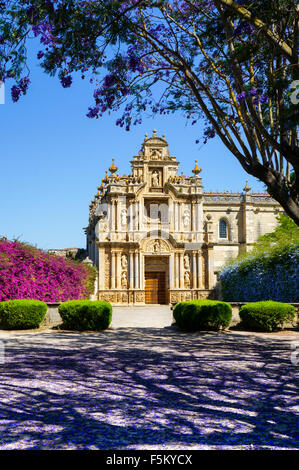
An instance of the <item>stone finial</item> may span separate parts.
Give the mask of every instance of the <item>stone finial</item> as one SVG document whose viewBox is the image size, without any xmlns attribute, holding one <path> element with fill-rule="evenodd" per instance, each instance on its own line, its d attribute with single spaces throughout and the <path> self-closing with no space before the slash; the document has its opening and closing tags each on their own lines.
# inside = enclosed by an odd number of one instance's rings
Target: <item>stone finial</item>
<svg viewBox="0 0 299 470">
<path fill-rule="evenodd" d="M 146 141 L 148 137 L 148 133 L 146 133 L 145 135 L 145 139 Z"/>
<path fill-rule="evenodd" d="M 114 174 L 118 169 L 118 167 L 116 167 L 114 161 L 116 160 L 112 159 L 112 164 L 110 168 L 109 166 L 109 170 L 111 174 Z"/>
<path fill-rule="evenodd" d="M 197 176 L 202 170 L 202 169 L 198 167 L 197 162 L 197 160 L 195 160 L 195 166 L 193 170 L 192 171 L 194 174 L 195 175 Z"/>
<path fill-rule="evenodd" d="M 157 137 L 157 130 L 154 129 L 153 132 L 153 137 Z"/>
<path fill-rule="evenodd" d="M 248 184 L 248 181 L 246 181 L 246 184 L 244 188 L 243 189 L 244 192 L 248 193 L 251 189 Z"/>
<path fill-rule="evenodd" d="M 106 183 L 109 181 L 108 172 L 109 171 L 106 171 L 106 175 L 104 179 L 102 180 L 105 184 Z"/>
</svg>

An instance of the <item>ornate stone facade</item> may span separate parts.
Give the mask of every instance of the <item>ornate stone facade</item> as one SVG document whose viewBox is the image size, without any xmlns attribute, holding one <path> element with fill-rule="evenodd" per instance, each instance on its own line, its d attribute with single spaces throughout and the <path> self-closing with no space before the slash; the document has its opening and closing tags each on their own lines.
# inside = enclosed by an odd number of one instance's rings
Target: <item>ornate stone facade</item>
<svg viewBox="0 0 299 470">
<path fill-rule="evenodd" d="M 151 137 L 146 136 L 139 152 L 131 161 L 132 173 L 128 176 L 119 176 L 114 162 L 107 172 L 90 207 L 89 225 L 86 229 L 88 256 L 98 268 L 98 298 L 117 304 L 169 303 L 213 296 L 218 274 L 227 259 L 249 249 L 259 235 L 272 231 L 277 223 L 276 216 L 283 209 L 267 193 L 259 194 L 251 194 L 247 183 L 242 193 L 204 193 L 197 161 L 192 176 L 178 175 L 178 162 L 175 157 L 170 155 L 165 136 L 158 137 L 155 130 Z"/>
</svg>

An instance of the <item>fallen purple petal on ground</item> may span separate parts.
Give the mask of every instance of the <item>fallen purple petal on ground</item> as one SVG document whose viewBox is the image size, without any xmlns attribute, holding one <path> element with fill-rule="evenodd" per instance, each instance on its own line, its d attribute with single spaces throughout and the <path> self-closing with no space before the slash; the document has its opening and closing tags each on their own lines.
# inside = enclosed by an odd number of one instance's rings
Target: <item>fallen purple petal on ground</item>
<svg viewBox="0 0 299 470">
<path fill-rule="evenodd" d="M 72 333 L 49 331 L 31 334 L 20 333 L 5 337 L 5 364 L 0 365 L 0 449 L 255 449 L 295 449 L 298 445 L 297 425 L 298 421 L 297 394 L 295 382 L 296 367 L 290 361 L 290 342 L 287 336 L 282 339 L 256 335 L 232 333 L 182 333 L 171 327 L 161 328 L 118 328 L 99 333 Z"/>
</svg>

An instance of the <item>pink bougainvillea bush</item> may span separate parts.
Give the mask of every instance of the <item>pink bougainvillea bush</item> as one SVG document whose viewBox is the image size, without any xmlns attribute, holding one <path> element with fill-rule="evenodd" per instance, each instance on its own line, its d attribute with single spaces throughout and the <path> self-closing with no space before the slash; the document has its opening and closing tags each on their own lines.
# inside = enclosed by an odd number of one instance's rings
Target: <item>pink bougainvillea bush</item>
<svg viewBox="0 0 299 470">
<path fill-rule="evenodd" d="M 55 302 L 88 298 L 92 290 L 94 282 L 95 274 L 93 269 L 81 263 L 49 254 L 41 250 L 24 243 L 4 239 L 0 239 L 0 301 L 4 301 L 14 299 L 34 299 L 49 302 Z"/>
</svg>

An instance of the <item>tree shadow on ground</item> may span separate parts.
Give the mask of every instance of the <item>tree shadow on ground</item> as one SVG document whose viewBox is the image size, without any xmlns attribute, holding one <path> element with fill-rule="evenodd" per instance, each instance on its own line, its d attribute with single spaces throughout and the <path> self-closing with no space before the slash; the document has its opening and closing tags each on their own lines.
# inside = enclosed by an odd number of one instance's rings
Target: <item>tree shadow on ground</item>
<svg viewBox="0 0 299 470">
<path fill-rule="evenodd" d="M 71 449 L 218 448 L 245 448 L 268 449 L 273 448 L 294 449 L 298 443 L 296 405 L 297 393 L 295 379 L 295 367 L 290 360 L 291 347 L 287 341 L 230 333 L 181 333 L 172 328 L 122 328 L 98 333 L 76 333 L 54 332 L 32 335 L 20 335 L 5 341 L 6 363 L 0 366 L 0 449 Z"/>
</svg>

